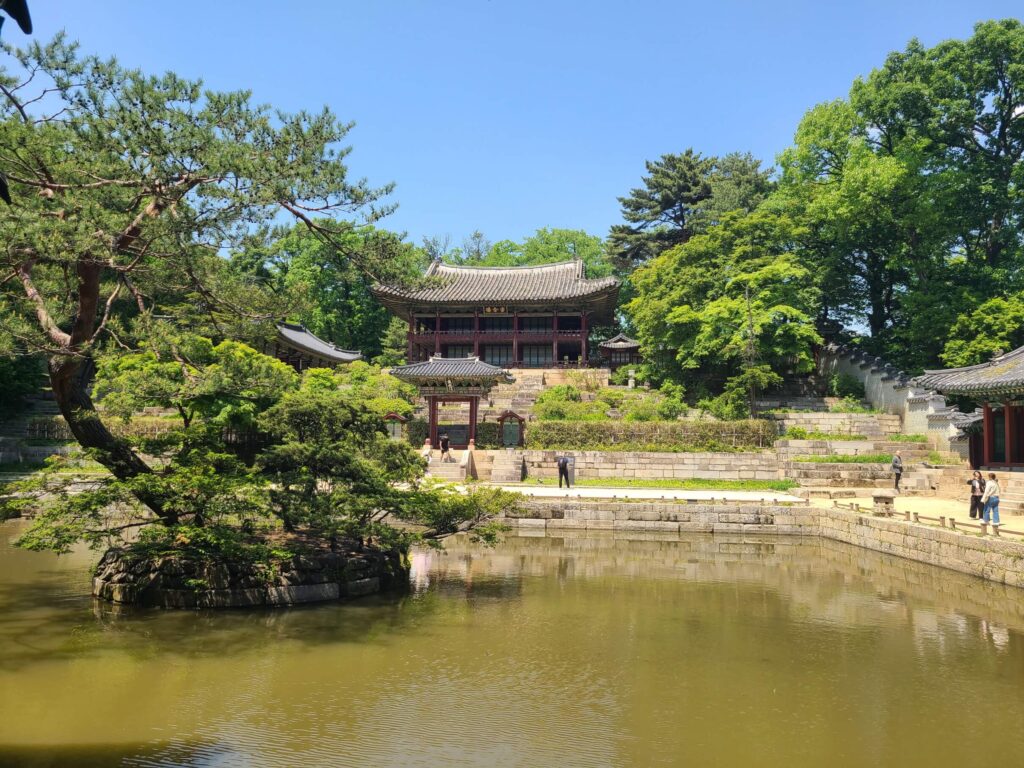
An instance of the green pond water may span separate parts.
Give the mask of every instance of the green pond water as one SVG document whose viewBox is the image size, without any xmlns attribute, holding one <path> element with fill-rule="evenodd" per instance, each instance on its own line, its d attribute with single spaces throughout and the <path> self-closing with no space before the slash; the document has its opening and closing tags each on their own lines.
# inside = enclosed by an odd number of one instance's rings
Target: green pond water
<svg viewBox="0 0 1024 768">
<path fill-rule="evenodd" d="M 287 610 L 116 613 L 89 598 L 88 570 L 96 554 L 85 552 L 59 558 L 10 548 L 19 523 L 0 525 L 0 764 L 72 766 L 970 766 L 1024 767 L 1024 593 L 946 571 L 814 539 L 691 536 L 685 538 L 511 537 L 492 551 L 456 540 L 443 552 L 417 552 L 410 594 Z"/>
</svg>

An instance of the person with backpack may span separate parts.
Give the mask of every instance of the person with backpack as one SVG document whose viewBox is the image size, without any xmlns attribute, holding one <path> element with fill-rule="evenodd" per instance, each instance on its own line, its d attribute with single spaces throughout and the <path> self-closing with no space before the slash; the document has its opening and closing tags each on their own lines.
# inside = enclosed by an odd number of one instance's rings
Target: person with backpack
<svg viewBox="0 0 1024 768">
<path fill-rule="evenodd" d="M 894 488 L 898 493 L 900 490 L 900 482 L 903 471 L 903 463 L 900 451 L 896 451 L 892 459 L 891 468 L 894 474 Z"/>
<path fill-rule="evenodd" d="M 563 479 L 564 477 L 566 488 L 570 488 L 569 467 L 570 459 L 566 456 L 560 456 L 557 461 L 559 481 L 559 488 L 561 488 Z"/>
<path fill-rule="evenodd" d="M 972 478 L 966 482 L 971 488 L 969 515 L 971 519 L 981 519 L 983 507 L 982 500 L 986 485 L 986 483 L 981 472 L 977 470 L 972 473 Z"/>
</svg>

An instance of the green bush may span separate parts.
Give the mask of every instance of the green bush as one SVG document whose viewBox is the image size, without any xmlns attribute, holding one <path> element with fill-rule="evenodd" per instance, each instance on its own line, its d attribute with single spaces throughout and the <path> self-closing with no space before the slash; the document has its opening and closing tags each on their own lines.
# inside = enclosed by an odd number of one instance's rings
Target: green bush
<svg viewBox="0 0 1024 768">
<path fill-rule="evenodd" d="M 498 422 L 479 422 L 476 427 L 476 447 L 480 449 L 497 449 L 503 447 L 501 443 L 501 430 Z"/>
<path fill-rule="evenodd" d="M 589 423 L 566 421 L 547 421 L 530 423 L 526 433 L 526 448 L 534 449 L 692 452 L 693 451 L 738 451 L 765 448 L 772 445 L 777 436 L 775 424 L 764 420 L 740 420 L 728 422 L 708 421 L 654 421 L 648 422 L 626 421 L 612 421 Z"/>
<path fill-rule="evenodd" d="M 895 435 L 886 436 L 887 441 L 895 442 L 916 443 L 926 443 L 928 439 L 926 435 L 922 434 L 899 434 Z"/>
<path fill-rule="evenodd" d="M 617 409 L 621 407 L 626 396 L 622 391 L 609 388 L 602 388 L 597 395 L 597 399 L 605 404 L 610 408 Z"/>
<path fill-rule="evenodd" d="M 650 422 L 659 420 L 659 405 L 649 398 L 638 398 L 631 401 L 626 408 L 625 420 L 632 422 Z"/>
<path fill-rule="evenodd" d="M 830 412 L 839 413 L 876 413 L 877 411 L 869 406 L 865 406 L 861 400 L 852 396 L 844 396 L 840 401 L 830 406 Z"/>
<path fill-rule="evenodd" d="M 416 448 L 422 447 L 429 435 L 429 424 L 426 420 L 420 419 L 410 419 L 406 424 L 406 436 L 409 443 Z"/>
<path fill-rule="evenodd" d="M 782 438 L 796 440 L 850 440 L 859 441 L 868 439 L 866 435 L 856 434 L 841 432 L 825 432 L 818 430 L 808 430 L 802 427 L 790 427 L 783 433 Z"/>
<path fill-rule="evenodd" d="M 803 440 L 808 439 L 808 435 L 809 433 L 807 429 L 800 427 L 789 427 L 783 435 L 784 439 Z"/>
<path fill-rule="evenodd" d="M 842 373 L 836 373 L 831 376 L 828 381 L 828 386 L 829 394 L 836 397 L 845 398 L 852 398 L 859 401 L 865 397 L 865 390 L 863 384 L 851 375 Z"/>
<path fill-rule="evenodd" d="M 582 402 L 582 396 L 581 391 L 575 386 L 568 384 L 556 385 L 546 389 L 537 397 L 536 403 L 539 404 L 557 402 Z"/>
</svg>

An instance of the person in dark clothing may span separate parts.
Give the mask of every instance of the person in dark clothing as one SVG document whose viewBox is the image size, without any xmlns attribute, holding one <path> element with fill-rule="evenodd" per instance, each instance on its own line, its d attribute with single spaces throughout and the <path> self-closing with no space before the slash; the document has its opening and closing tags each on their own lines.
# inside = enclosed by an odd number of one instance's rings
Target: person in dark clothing
<svg viewBox="0 0 1024 768">
<path fill-rule="evenodd" d="M 891 467 L 894 474 L 894 487 L 897 492 L 900 490 L 900 482 L 903 471 L 903 464 L 900 451 L 897 451 L 893 457 Z"/>
<path fill-rule="evenodd" d="M 450 451 L 450 439 L 447 433 L 443 433 L 440 438 L 441 456 L 441 462 L 449 462 L 453 461 Z"/>
<path fill-rule="evenodd" d="M 971 519 L 981 519 L 983 514 L 982 499 L 985 489 L 986 483 L 980 471 L 975 470 L 971 479 L 966 482 L 971 487 L 970 506 L 969 513 Z"/>
<path fill-rule="evenodd" d="M 558 458 L 557 464 L 558 468 L 559 486 L 561 489 L 563 479 L 564 477 L 566 488 L 571 487 L 569 477 L 569 457 L 563 456 Z"/>
</svg>

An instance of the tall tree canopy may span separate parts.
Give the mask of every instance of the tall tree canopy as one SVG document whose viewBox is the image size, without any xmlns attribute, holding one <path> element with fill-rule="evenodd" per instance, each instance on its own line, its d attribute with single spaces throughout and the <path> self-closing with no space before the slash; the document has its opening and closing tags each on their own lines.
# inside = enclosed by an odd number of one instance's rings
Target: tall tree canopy
<svg viewBox="0 0 1024 768">
<path fill-rule="evenodd" d="M 770 171 L 760 169 L 760 162 L 748 154 L 734 153 L 721 158 L 703 156 L 691 148 L 680 154 L 665 154 L 659 160 L 646 162 L 647 175 L 642 178 L 643 186 L 632 190 L 628 196 L 619 199 L 625 224 L 612 226 L 608 241 L 609 253 L 619 269 L 625 272 L 668 249 L 686 242 L 695 234 L 705 231 L 716 223 L 724 213 L 734 210 L 752 211 L 771 189 Z"/>
<path fill-rule="evenodd" d="M 881 68 L 853 84 L 849 100 L 816 106 L 801 122 L 794 146 L 781 156 L 783 195 L 810 231 L 808 259 L 817 264 L 823 299 L 820 320 L 824 329 L 843 325 L 868 332 L 867 346 L 910 369 L 978 356 L 964 353 L 964 345 L 986 347 L 984 323 L 966 321 L 989 299 L 1020 294 L 1024 262 L 1022 181 L 1024 177 L 1024 25 L 1013 19 L 979 23 L 968 40 L 948 40 L 929 49 L 913 39 L 903 51 L 891 54 Z M 980 333 L 974 340 L 963 338 L 973 327 Z M 996 311 L 999 305 L 990 303 L 985 311 Z"/>
</svg>

